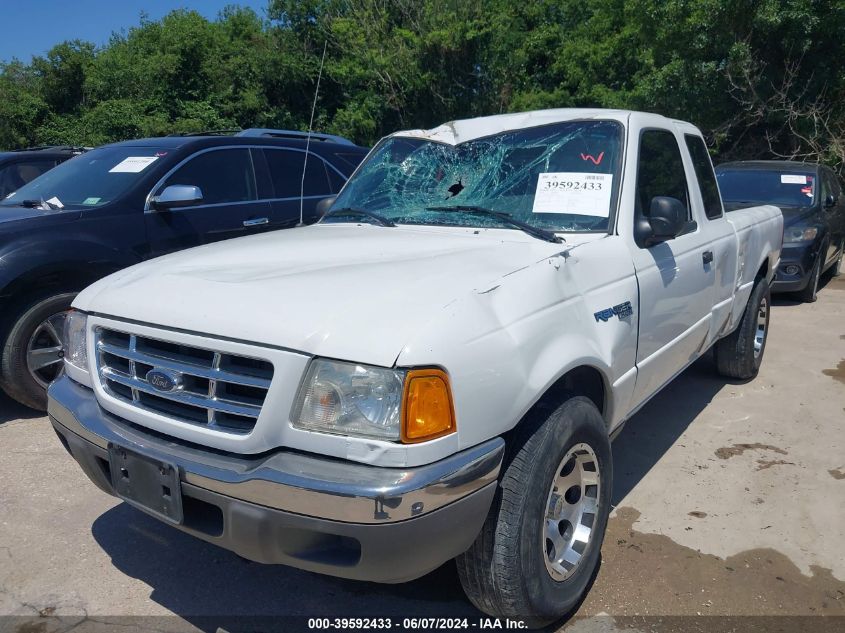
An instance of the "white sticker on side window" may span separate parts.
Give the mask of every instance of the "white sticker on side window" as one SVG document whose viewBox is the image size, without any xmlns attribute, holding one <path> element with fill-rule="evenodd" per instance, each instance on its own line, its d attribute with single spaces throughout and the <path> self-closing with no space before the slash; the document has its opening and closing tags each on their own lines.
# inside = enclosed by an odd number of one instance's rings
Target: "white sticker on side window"
<svg viewBox="0 0 845 633">
<path fill-rule="evenodd" d="M 780 178 L 782 184 L 800 184 L 804 185 L 807 184 L 807 175 L 796 175 L 782 174 Z"/>
<path fill-rule="evenodd" d="M 156 161 L 158 157 L 141 156 L 139 157 L 128 157 L 126 158 L 109 170 L 109 173 L 137 173 L 143 171 L 147 166 Z"/>
<path fill-rule="evenodd" d="M 605 217 L 609 216 L 610 210 L 613 174 L 597 173 L 554 172 L 556 173 L 539 173 L 532 213 L 558 213 Z"/>
</svg>

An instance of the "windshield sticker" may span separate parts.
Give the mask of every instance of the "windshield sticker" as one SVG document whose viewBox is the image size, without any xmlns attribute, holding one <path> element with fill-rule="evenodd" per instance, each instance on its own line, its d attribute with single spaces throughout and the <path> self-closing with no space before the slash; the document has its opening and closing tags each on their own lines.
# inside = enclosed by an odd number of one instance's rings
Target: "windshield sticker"
<svg viewBox="0 0 845 633">
<path fill-rule="evenodd" d="M 135 157 L 128 157 L 109 170 L 109 173 L 138 173 L 144 170 L 149 165 L 159 158 L 155 156 L 137 156 Z"/>
<path fill-rule="evenodd" d="M 554 172 L 556 173 L 539 173 L 532 213 L 559 213 L 605 217 L 609 217 L 613 174 L 591 173 Z"/>
<path fill-rule="evenodd" d="M 583 161 L 590 161 L 594 163 L 592 164 L 598 165 L 602 162 L 604 155 L 604 150 L 596 157 L 592 156 L 594 155 L 581 153 L 580 156 Z"/>
<path fill-rule="evenodd" d="M 89 197 L 82 201 L 83 206 L 84 205 L 95 205 L 99 203 L 101 199 L 100 197 Z"/>
<path fill-rule="evenodd" d="M 796 184 L 807 185 L 807 175 L 794 175 L 782 174 L 780 178 L 782 184 Z"/>
<path fill-rule="evenodd" d="M 54 208 L 60 209 L 64 208 L 64 207 L 63 203 L 55 196 L 45 201 L 47 202 L 46 203 Z"/>
</svg>

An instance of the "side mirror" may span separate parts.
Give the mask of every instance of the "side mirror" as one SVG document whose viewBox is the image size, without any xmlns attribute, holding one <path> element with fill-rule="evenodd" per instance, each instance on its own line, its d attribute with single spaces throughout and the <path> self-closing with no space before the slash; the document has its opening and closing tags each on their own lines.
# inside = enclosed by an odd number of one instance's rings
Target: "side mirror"
<svg viewBox="0 0 845 633">
<path fill-rule="evenodd" d="M 824 202 L 824 207 L 828 208 L 831 207 L 835 206 L 837 203 L 837 197 L 833 194 L 828 194 L 825 199 Z"/>
<path fill-rule="evenodd" d="M 673 239 L 683 232 L 687 224 L 687 210 L 681 201 L 673 197 L 657 196 L 651 200 L 649 216 L 638 221 L 636 228 L 635 235 L 640 246 L 647 247 Z"/>
<path fill-rule="evenodd" d="M 164 210 L 195 205 L 203 201 L 203 196 L 199 187 L 190 185 L 170 185 L 163 190 L 159 195 L 153 197 L 150 202 L 153 209 Z"/>
<path fill-rule="evenodd" d="M 318 203 L 315 208 L 317 219 L 321 219 L 329 210 L 336 200 L 338 196 L 332 196 L 321 199 Z"/>
</svg>

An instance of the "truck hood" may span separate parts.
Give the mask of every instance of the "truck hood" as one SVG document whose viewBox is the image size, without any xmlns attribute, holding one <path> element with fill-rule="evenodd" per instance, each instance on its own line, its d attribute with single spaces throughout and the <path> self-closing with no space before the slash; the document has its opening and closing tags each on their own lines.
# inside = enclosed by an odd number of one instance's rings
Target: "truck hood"
<svg viewBox="0 0 845 633">
<path fill-rule="evenodd" d="M 502 277 L 561 251 L 562 245 L 540 241 L 516 231 L 433 227 L 384 227 L 350 224 L 322 224 L 232 240 L 176 253 L 128 268 L 94 284 L 79 295 L 73 305 L 85 311 L 165 327 L 301 351 L 310 354 L 391 367 L 407 341 L 433 317 L 464 293 L 489 291 Z"/>
</svg>

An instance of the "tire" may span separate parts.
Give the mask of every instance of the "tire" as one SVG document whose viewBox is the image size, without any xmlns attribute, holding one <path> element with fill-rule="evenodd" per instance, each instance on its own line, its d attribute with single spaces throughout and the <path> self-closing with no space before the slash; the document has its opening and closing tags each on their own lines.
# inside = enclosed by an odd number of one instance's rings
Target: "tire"
<svg viewBox="0 0 845 633">
<path fill-rule="evenodd" d="M 759 279 L 753 288 L 739 325 L 732 333 L 716 342 L 714 352 L 717 369 L 721 375 L 736 379 L 747 380 L 756 376 L 761 365 L 768 335 L 771 301 L 769 285 L 765 279 Z"/>
<path fill-rule="evenodd" d="M 817 295 L 819 282 L 821 275 L 822 261 L 825 256 L 826 247 L 824 246 L 820 250 L 812 270 L 806 287 L 797 293 L 797 297 L 801 302 L 810 303 L 817 301 Z"/>
<path fill-rule="evenodd" d="M 842 263 L 845 256 L 845 240 L 840 245 L 839 251 L 839 255 L 837 259 L 830 269 L 830 274 L 831 278 L 839 277 L 841 274 Z"/>
<path fill-rule="evenodd" d="M 494 617 L 522 619 L 531 628 L 543 627 L 575 609 L 587 591 L 597 570 L 611 502 L 612 472 L 611 448 L 605 424 L 596 406 L 586 397 L 572 397 L 553 410 L 546 408 L 522 423 L 509 444 L 509 452 L 494 502 L 480 534 L 470 549 L 456 559 L 460 581 L 469 600 L 480 610 Z M 582 549 L 577 565 L 571 570 L 550 560 L 546 525 L 558 525 L 563 531 L 558 541 L 561 550 L 573 556 Z M 564 459 L 574 454 L 578 463 L 566 481 L 558 478 Z M 591 526 L 586 546 L 578 544 L 573 524 Z M 548 518 L 553 514 L 559 518 L 558 508 L 571 514 L 574 524 Z M 579 498 L 552 487 L 556 482 L 569 491 L 578 486 Z M 582 511 L 595 505 L 595 512 L 580 514 L 577 510 L 580 503 Z M 579 484 L 572 479 L 577 473 L 584 476 Z M 598 484 L 591 488 L 590 471 Z M 558 553 L 552 548 L 552 559 L 558 559 Z M 574 547 L 571 553 L 567 548 L 567 543 Z"/>
<path fill-rule="evenodd" d="M 63 313 L 68 310 L 76 294 L 72 292 L 53 295 L 19 303 L 13 313 L 12 322 L 2 348 L 2 359 L 0 363 L 0 385 L 7 395 L 18 402 L 34 409 L 45 411 L 47 406 L 46 388 L 51 380 L 59 376 L 63 369 L 61 348 L 63 341 Z M 48 365 L 32 370 L 28 358 L 35 364 L 49 361 Z M 51 357 L 55 349 L 55 360 Z"/>
</svg>

